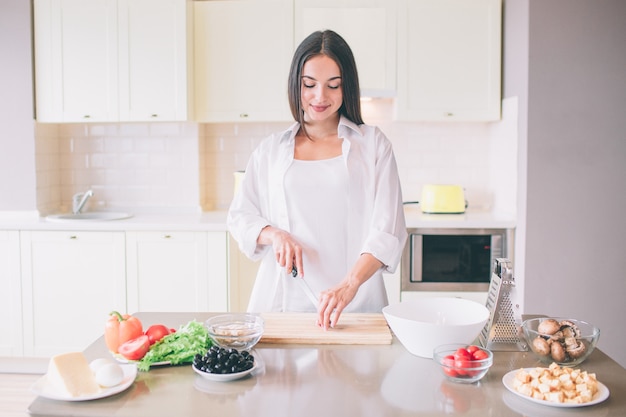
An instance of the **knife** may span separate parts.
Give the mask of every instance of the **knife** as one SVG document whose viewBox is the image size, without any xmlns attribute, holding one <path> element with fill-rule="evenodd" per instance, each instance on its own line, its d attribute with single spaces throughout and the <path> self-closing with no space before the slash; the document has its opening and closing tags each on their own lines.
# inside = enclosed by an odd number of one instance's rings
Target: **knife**
<svg viewBox="0 0 626 417">
<path fill-rule="evenodd" d="M 302 278 L 298 278 L 298 272 L 295 266 L 292 266 L 291 276 L 296 279 L 299 285 L 303 291 L 315 307 L 317 309 L 319 301 L 317 297 L 312 290 L 306 281 Z"/>
</svg>

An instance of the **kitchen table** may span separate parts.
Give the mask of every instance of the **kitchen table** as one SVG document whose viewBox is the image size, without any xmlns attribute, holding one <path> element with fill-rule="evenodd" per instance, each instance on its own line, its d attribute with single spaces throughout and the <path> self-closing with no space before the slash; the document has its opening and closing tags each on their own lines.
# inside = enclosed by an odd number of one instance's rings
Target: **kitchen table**
<svg viewBox="0 0 626 417">
<path fill-rule="evenodd" d="M 597 348 L 580 367 L 597 374 L 599 380 L 607 386 L 611 394 L 605 402 L 591 406 L 569 409 L 534 404 L 507 391 L 502 382 L 503 375 L 514 369 L 541 365 L 528 352 L 495 352 L 493 366 L 483 380 L 474 384 L 457 384 L 446 381 L 433 360 L 412 356 L 395 337 L 390 345 L 342 345 L 258 344 L 253 351 L 259 366 L 251 376 L 233 382 L 211 382 L 194 373 L 190 365 L 153 367 L 149 372 L 140 372 L 133 385 L 124 392 L 106 398 L 83 402 L 66 402 L 37 397 L 28 408 L 32 416 L 122 416 L 180 417 L 205 415 L 222 416 L 318 417 L 323 416 L 426 416 L 452 414 L 471 416 L 581 417 L 626 416 L 626 370 Z M 211 313 L 137 313 L 144 325 L 160 323 L 176 328 L 193 319 L 203 322 Z M 83 351 L 89 360 L 109 356 L 102 337 Z"/>
</svg>

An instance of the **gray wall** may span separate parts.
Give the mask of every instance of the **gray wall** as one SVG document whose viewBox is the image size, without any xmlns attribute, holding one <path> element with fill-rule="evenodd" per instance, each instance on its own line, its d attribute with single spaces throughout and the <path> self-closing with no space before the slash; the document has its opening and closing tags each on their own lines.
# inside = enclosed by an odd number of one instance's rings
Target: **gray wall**
<svg viewBox="0 0 626 417">
<path fill-rule="evenodd" d="M 505 0 L 505 38 L 520 49 L 508 49 L 504 69 L 504 97 L 520 95 L 520 108 L 527 106 L 520 113 L 520 134 L 524 133 L 520 155 L 526 158 L 526 174 L 519 179 L 525 186 L 520 197 L 525 235 L 524 260 L 525 312 L 581 318 L 601 327 L 600 348 L 626 367 L 626 337 L 623 321 L 626 310 L 626 175 L 626 2 L 622 0 Z M 527 84 L 519 74 L 525 58 L 528 75 Z M 524 25 L 528 28 L 528 36 L 524 41 Z"/>
<path fill-rule="evenodd" d="M 0 211 L 36 210 L 36 184 L 32 84 L 30 6 L 30 0 L 2 0 L 0 8 L 0 56 L 2 60 L 0 67 Z"/>
</svg>

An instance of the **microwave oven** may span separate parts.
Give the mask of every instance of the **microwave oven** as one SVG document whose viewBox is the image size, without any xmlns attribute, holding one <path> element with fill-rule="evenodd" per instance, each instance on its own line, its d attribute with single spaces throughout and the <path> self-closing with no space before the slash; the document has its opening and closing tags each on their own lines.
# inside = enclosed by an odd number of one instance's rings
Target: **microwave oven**
<svg viewBox="0 0 626 417">
<path fill-rule="evenodd" d="M 407 241 L 401 261 L 401 291 L 488 291 L 494 262 L 498 258 L 506 258 L 513 261 L 514 229 L 470 228 L 434 228 L 432 229 L 409 229 Z"/>
</svg>

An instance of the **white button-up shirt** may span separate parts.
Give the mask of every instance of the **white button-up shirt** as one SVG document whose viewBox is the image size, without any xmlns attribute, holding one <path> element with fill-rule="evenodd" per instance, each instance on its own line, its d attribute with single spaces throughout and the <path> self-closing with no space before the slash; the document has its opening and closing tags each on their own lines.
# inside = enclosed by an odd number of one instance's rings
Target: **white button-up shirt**
<svg viewBox="0 0 626 417">
<path fill-rule="evenodd" d="M 385 265 L 361 287 L 357 296 L 361 301 L 348 306 L 344 311 L 379 312 L 387 302 L 382 276 L 383 269 L 391 273 L 397 268 L 407 237 L 400 184 L 395 159 L 390 141 L 376 126 L 357 125 L 342 116 L 338 128 L 338 136 L 343 139 L 342 154 L 349 181 L 348 195 L 347 254 L 348 259 L 345 265 L 353 265 L 362 253 L 370 253 Z M 228 230 L 237 242 L 241 251 L 252 260 L 262 259 L 253 289 L 248 310 L 254 312 L 279 311 L 283 308 L 277 298 L 280 279 L 285 276 L 284 269 L 277 264 L 271 246 L 257 244 L 257 239 L 262 229 L 270 225 L 290 232 L 290 219 L 286 201 L 287 191 L 284 186 L 284 177 L 294 158 L 295 136 L 301 126 L 296 122 L 284 132 L 272 135 L 263 141 L 252 154 L 239 189 L 231 204 L 227 219 Z M 324 189 L 319 189 L 320 199 L 324 200 Z M 350 271 L 344 271 L 344 276 Z"/>
</svg>

